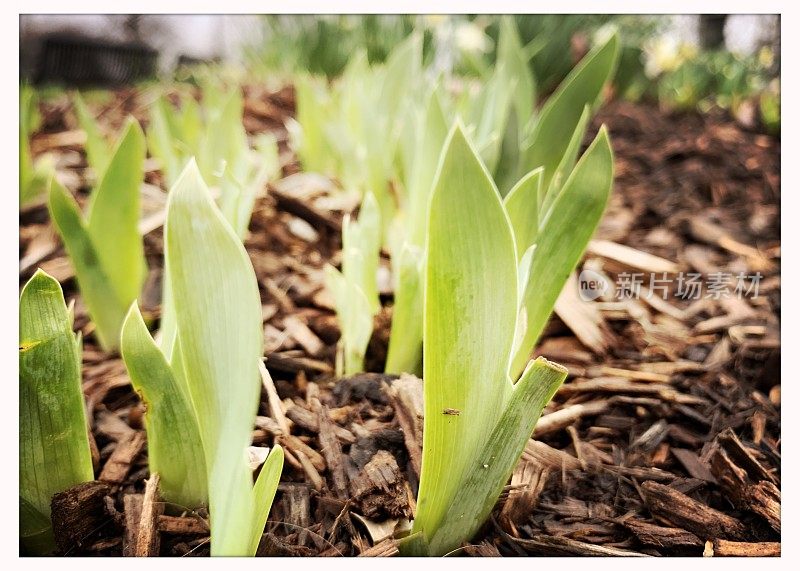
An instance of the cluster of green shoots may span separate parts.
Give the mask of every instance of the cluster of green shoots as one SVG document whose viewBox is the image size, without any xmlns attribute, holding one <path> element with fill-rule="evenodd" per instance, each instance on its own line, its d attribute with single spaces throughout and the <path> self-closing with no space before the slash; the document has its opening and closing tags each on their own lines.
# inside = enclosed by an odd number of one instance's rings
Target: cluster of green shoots
<svg viewBox="0 0 800 571">
<path fill-rule="evenodd" d="M 528 268 L 521 293 L 523 316 L 511 371 L 518 377 L 551 313 L 557 297 L 584 250 L 601 217 L 610 186 L 596 176 L 598 159 L 590 152 L 577 161 L 590 117 L 615 69 L 618 48 L 615 34 L 601 43 L 580 62 L 539 110 L 534 109 L 535 83 L 512 18 L 502 18 L 496 64 L 476 87 L 469 85 L 453 94 L 422 68 L 420 37 L 412 36 L 396 48 L 384 66 L 369 66 L 363 53 L 354 56 L 340 81 L 327 89 L 307 77 L 298 83 L 295 143 L 304 168 L 335 176 L 345 189 L 375 199 L 380 208 L 381 242 L 391 254 L 394 297 L 391 333 L 385 371 L 391 373 L 422 371 L 423 274 L 428 233 L 426 225 L 434 178 L 449 128 L 458 117 L 499 193 L 517 233 L 515 237 L 519 262 Z M 364 329 L 375 308 L 374 303 L 364 303 L 361 294 L 339 295 L 344 286 L 332 278 L 328 284 L 334 292 L 342 333 L 343 370 L 351 373 L 360 370 L 370 335 Z M 361 277 L 349 280 L 349 291 L 359 288 L 368 299 L 375 287 L 377 259 L 380 249 L 373 243 L 374 233 L 353 232 L 345 222 L 342 274 Z M 359 226 L 375 224 L 371 211 L 365 224 L 359 219 Z M 363 241 L 353 244 L 356 235 L 363 235 Z"/>
<path fill-rule="evenodd" d="M 275 141 L 264 139 L 251 151 L 242 124 L 241 95 L 216 93 L 207 100 L 225 102 L 207 106 L 208 125 L 198 151 L 208 169 L 204 175 L 193 157 L 178 158 L 178 150 L 190 148 L 180 134 L 158 140 L 178 163 L 163 163 L 164 176 L 175 179 L 168 194 L 164 232 L 164 289 L 170 293 L 168 342 L 156 345 L 136 304 L 147 272 L 139 223 L 146 140 L 138 122 L 130 118 L 112 147 L 79 96 L 74 99 L 76 115 L 86 135 L 86 151 L 94 182 L 84 214 L 72 194 L 51 175 L 44 183 L 51 218 L 74 267 L 77 282 L 102 348 L 121 352 L 133 385 L 145 403 L 150 472 L 159 474 L 162 499 L 184 511 L 207 507 L 211 514 L 211 550 L 214 555 L 254 555 L 257 549 L 282 472 L 283 454 L 279 445 L 272 448 L 255 481 L 246 453 L 259 403 L 263 345 L 260 296 L 254 271 L 242 242 L 257 193 L 279 170 Z M 94 479 L 80 382 L 81 342 L 72 331 L 72 315 L 57 281 L 39 270 L 23 289 L 20 299 L 20 535 L 28 553 L 45 554 L 54 551 L 49 504 L 53 495 L 73 485 Z M 159 111 L 154 111 L 149 138 L 152 154 L 158 121 Z M 219 190 L 215 203 L 207 179 Z M 227 148 L 215 136 L 232 143 Z"/>
<path fill-rule="evenodd" d="M 488 516 L 523 449 L 542 410 L 567 374 L 563 367 L 530 356 L 568 278 L 580 260 L 608 202 L 613 180 L 613 156 L 604 126 L 581 156 L 580 152 L 591 115 L 615 69 L 618 39 L 613 35 L 590 51 L 538 111 L 534 110 L 534 84 L 512 19 L 503 19 L 495 68 L 477 90 L 447 96 L 439 81 L 427 81 L 422 72 L 418 39 L 413 36 L 391 54 L 385 66 L 368 67 L 364 56 L 357 56 L 329 92 L 310 81 L 298 85 L 298 126 L 296 140 L 303 165 L 336 176 L 345 188 L 365 193 L 358 221 L 344 220 L 342 270 L 327 269 L 340 323 L 340 371 L 351 374 L 361 370 L 376 308 L 376 271 L 381 244 L 386 244 L 392 256 L 394 303 L 386 371 L 423 373 L 425 410 L 422 472 L 413 531 L 402 547 L 407 554 L 445 554 L 470 538 Z M 381 85 L 402 76 L 389 90 L 354 90 L 354 86 Z M 412 90 L 425 91 L 424 105 L 416 105 Z M 361 97 L 363 113 L 354 113 L 353 97 Z"/>
<path fill-rule="evenodd" d="M 304 167 L 335 175 L 346 189 L 364 196 L 358 217 L 343 221 L 342 269 L 325 269 L 342 329 L 336 368 L 347 375 L 360 371 L 380 301 L 376 278 L 382 246 L 392 254 L 394 305 L 387 371 L 421 373 L 424 381 L 424 442 L 417 510 L 410 534 L 400 544 L 404 555 L 444 555 L 471 538 L 490 514 L 543 409 L 567 375 L 564 367 L 530 356 L 569 274 L 575 269 L 605 209 L 613 181 L 613 156 L 604 126 L 581 156 L 589 119 L 616 64 L 617 38 L 612 36 L 589 53 L 538 111 L 534 109 L 535 83 L 512 20 L 503 19 L 496 66 L 477 87 L 454 90 L 422 69 L 421 38 L 413 34 L 380 66 L 370 66 L 364 53 L 356 55 L 330 90 L 308 76 L 297 81 L 298 120 L 292 131 Z M 256 552 L 282 471 L 283 453 L 276 445 L 255 479 L 245 457 L 259 403 L 263 348 L 260 295 L 254 272 L 242 242 L 257 192 L 278 169 L 274 141 L 251 150 L 242 127 L 242 94 L 209 87 L 201 105 L 185 97 L 178 111 L 164 98 L 154 104 L 146 139 L 135 120 L 130 120 L 112 148 L 78 99 L 75 108 L 87 134 L 86 153 L 95 178 L 85 215 L 69 192 L 50 176 L 49 211 L 74 266 L 80 290 L 103 348 L 120 351 L 132 382 L 145 404 L 150 470 L 160 475 L 163 499 L 184 509 L 210 508 L 212 555 L 251 555 Z M 53 550 L 48 503 L 54 493 L 93 477 L 80 384 L 80 344 L 58 283 L 40 270 L 23 289 L 20 300 L 21 536 L 28 551 L 42 553 Z M 164 233 L 164 292 L 160 344 L 153 340 L 137 304 L 146 270 L 138 222 L 146 143 L 169 184 Z"/>
</svg>

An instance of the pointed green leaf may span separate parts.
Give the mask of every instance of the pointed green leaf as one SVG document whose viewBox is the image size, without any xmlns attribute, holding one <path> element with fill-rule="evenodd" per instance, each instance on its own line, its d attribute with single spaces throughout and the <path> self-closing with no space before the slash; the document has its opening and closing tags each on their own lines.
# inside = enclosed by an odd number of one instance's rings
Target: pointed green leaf
<svg viewBox="0 0 800 571">
<path fill-rule="evenodd" d="M 536 242 L 539 222 L 539 206 L 538 199 L 543 176 L 543 169 L 539 168 L 525 175 L 510 191 L 504 199 L 504 204 L 513 228 L 516 246 L 517 258 L 521 259 L 527 249 Z"/>
<path fill-rule="evenodd" d="M 511 375 L 514 379 L 523 369 L 553 309 L 556 300 L 568 277 L 580 260 L 602 216 L 609 198 L 613 180 L 613 158 L 607 132 L 604 126 L 578 163 L 548 212 L 540 222 L 540 229 L 531 264 L 530 277 L 524 298 L 526 332 L 512 361 Z"/>
<path fill-rule="evenodd" d="M 488 426 L 494 426 L 512 389 L 507 373 L 517 311 L 517 269 L 512 231 L 498 192 L 486 170 L 458 124 L 448 138 L 434 186 L 429 215 L 424 308 L 424 381 L 425 419 L 422 470 L 414 531 L 423 531 L 429 541 L 441 524 L 454 498 L 489 436 Z"/>
<path fill-rule="evenodd" d="M 190 399 L 174 376 L 167 361 L 151 337 L 137 306 L 133 303 L 122 328 L 121 341 L 121 353 L 133 385 L 146 407 L 145 420 L 148 438 L 148 455 L 150 471 L 160 473 L 160 488 L 164 499 L 185 509 L 194 509 L 208 504 L 206 464 L 197 420 Z"/>
<path fill-rule="evenodd" d="M 547 189 L 541 188 L 543 198 L 540 202 L 541 206 L 541 213 L 547 213 L 549 209 L 575 165 L 591 116 L 591 108 L 587 105 L 584 110 L 572 136 L 565 152 L 554 174 L 550 180 L 550 187 Z"/>
<path fill-rule="evenodd" d="M 567 76 L 557 90 L 547 101 L 543 107 L 524 158 L 523 169 L 528 171 L 541 166 L 545 167 L 544 189 L 549 188 L 550 181 L 563 157 L 586 105 L 593 107 L 600 96 L 603 86 L 612 77 L 616 64 L 618 53 L 618 38 L 615 33 L 606 42 L 592 50 Z"/>
<path fill-rule="evenodd" d="M 123 314 L 131 302 L 138 297 L 146 275 L 146 267 L 142 237 L 138 229 L 141 214 L 140 201 L 140 190 L 144 173 L 145 143 L 143 134 L 137 120 L 130 118 L 109 162 L 104 174 L 97 187 L 93 190 L 86 218 L 88 232 L 104 271 L 123 306 Z"/>
<path fill-rule="evenodd" d="M 510 476 L 544 408 L 567 376 L 567 369 L 540 357 L 531 362 L 516 385 L 505 409 L 484 446 L 472 461 L 458 488 L 440 527 L 434 535 L 428 539 L 428 555 L 444 555 L 457 548 L 476 533 L 491 512 Z"/>
<path fill-rule="evenodd" d="M 105 137 L 100 130 L 98 123 L 88 109 L 79 93 L 75 92 L 73 99 L 73 104 L 79 125 L 86 135 L 85 149 L 88 163 L 94 171 L 96 182 L 101 179 L 111 159 L 111 147 Z"/>
<path fill-rule="evenodd" d="M 498 47 L 497 64 L 498 68 L 502 67 L 510 85 L 513 81 L 515 85 L 513 97 L 513 103 L 516 119 L 519 125 L 526 126 L 532 115 L 535 99 L 535 81 L 528 65 L 528 59 L 524 53 L 523 48 L 516 25 L 512 16 L 500 16 L 500 34 Z"/>
<path fill-rule="evenodd" d="M 275 445 L 270 452 L 261 469 L 253 490 L 254 500 L 254 521 L 252 525 L 252 539 L 250 547 L 251 553 L 255 554 L 264 531 L 269 512 L 275 496 L 282 471 L 284 454 L 281 446 Z"/>
<path fill-rule="evenodd" d="M 78 340 L 72 330 L 72 316 L 66 306 L 61 288 L 57 281 L 39 269 L 25 286 L 20 296 L 19 365 L 19 402 L 20 406 L 19 445 L 20 498 L 24 508 L 20 514 L 20 537 L 30 550 L 46 550 L 53 547 L 47 543 L 51 499 L 53 495 L 79 483 L 92 480 L 93 474 L 81 385 L 80 352 Z"/>
<path fill-rule="evenodd" d="M 385 368 L 385 372 L 391 374 L 409 373 L 414 374 L 421 374 L 422 356 L 423 287 L 422 276 L 424 253 L 420 247 L 405 243 L 400 252 L 393 256 L 393 272 L 395 279 L 391 331 Z"/>
<path fill-rule="evenodd" d="M 150 108 L 150 120 L 147 131 L 147 142 L 150 153 L 160 161 L 162 172 L 169 188 L 173 185 L 183 168 L 185 160 L 178 149 L 175 140 L 175 135 L 171 129 L 168 117 L 175 112 L 169 103 L 161 96 Z"/>
<path fill-rule="evenodd" d="M 245 459 L 245 450 L 250 440 L 260 395 L 258 363 L 263 353 L 263 333 L 261 327 L 261 302 L 254 271 L 241 241 L 216 207 L 195 163 L 191 161 L 171 191 L 168 201 L 165 234 L 165 255 L 167 259 L 177 322 L 178 351 L 192 402 L 198 417 L 209 473 L 209 492 L 213 555 L 249 555 L 251 550 L 251 526 L 254 520 L 252 480 Z"/>
<path fill-rule="evenodd" d="M 112 350 L 118 346 L 118 336 L 125 314 L 125 305 L 119 298 L 103 268 L 98 254 L 90 238 L 77 204 L 71 194 L 53 177 L 49 193 L 49 212 L 75 270 L 75 274 L 82 297 L 96 328 L 97 338 L 105 350 Z"/>
</svg>

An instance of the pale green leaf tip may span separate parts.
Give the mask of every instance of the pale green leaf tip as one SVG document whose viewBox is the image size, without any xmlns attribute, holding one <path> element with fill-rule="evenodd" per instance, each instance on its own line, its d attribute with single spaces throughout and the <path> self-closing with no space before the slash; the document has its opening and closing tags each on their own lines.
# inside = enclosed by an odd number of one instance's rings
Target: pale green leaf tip
<svg viewBox="0 0 800 571">
<path fill-rule="evenodd" d="M 20 297 L 24 296 L 29 287 L 35 287 L 39 291 L 47 289 L 54 291 L 63 292 L 60 284 L 54 277 L 50 275 L 41 268 L 37 268 L 37 270 L 24 286 L 20 295 Z"/>
<path fill-rule="evenodd" d="M 559 374 L 566 376 L 568 373 L 568 369 L 564 366 L 558 363 L 549 360 L 542 356 L 540 356 L 535 359 L 530 361 L 529 362 L 525 372 L 523 373 L 523 377 L 527 373 L 529 369 L 537 365 L 540 366 L 545 367 Z"/>
</svg>

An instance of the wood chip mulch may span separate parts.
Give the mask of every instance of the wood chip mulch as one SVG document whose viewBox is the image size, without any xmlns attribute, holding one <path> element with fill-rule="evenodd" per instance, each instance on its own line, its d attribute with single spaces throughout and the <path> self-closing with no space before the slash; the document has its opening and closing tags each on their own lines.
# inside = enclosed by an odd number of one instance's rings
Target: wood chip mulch
<svg viewBox="0 0 800 571">
<path fill-rule="evenodd" d="M 644 278 L 638 296 L 608 294 L 591 303 L 562 298 L 536 352 L 567 365 L 571 374 L 543 416 L 491 518 L 461 555 L 763 556 L 780 554 L 780 139 L 744 130 L 722 115 L 670 115 L 651 106 L 614 102 L 603 108 L 593 124 L 608 123 L 617 160 L 613 201 L 582 265 L 618 284 L 638 273 Z M 261 286 L 267 368 L 275 382 L 265 384 L 252 445 L 281 444 L 287 452 L 284 473 L 258 554 L 262 555 L 389 556 L 398 554 L 392 535 L 414 513 L 422 439 L 421 381 L 411 376 L 391 377 L 373 373 L 335 380 L 332 367 L 339 330 L 322 279 L 322 265 L 339 261 L 341 216 L 356 206 L 320 177 L 301 172 L 287 145 L 283 120 L 294 111 L 292 89 L 247 88 L 245 128 L 252 134 L 272 130 L 280 139 L 285 176 L 258 199 L 246 244 Z M 84 332 L 84 387 L 92 428 L 93 457 L 98 481 L 65 492 L 54 499 L 54 520 L 59 549 L 64 555 L 209 555 L 207 513 L 159 502 L 155 475 L 149 475 L 141 407 L 118 357 L 106 355 L 93 343 L 90 324 L 77 293 L 69 264 L 40 204 L 20 214 L 20 285 L 40 266 L 63 282 L 67 299 L 77 299 L 75 326 Z M 57 155 L 61 179 L 82 199 L 88 187 L 81 137 L 66 97 L 43 107 L 44 129 L 33 138 L 33 150 Z M 164 197 L 160 173 L 151 166 L 145 188 L 146 249 L 151 270 L 142 300 L 147 316 L 158 318 L 162 243 L 159 215 Z M 705 289 L 697 299 L 679 298 L 677 279 L 681 274 L 760 274 L 758 296 L 718 296 Z M 118 91 L 103 107 L 102 121 L 113 131 L 130 112 L 146 123 L 145 93 Z M 380 371 L 385 354 L 392 294 L 384 281 L 385 310 L 378 316 L 367 362 L 368 370 Z M 672 280 L 657 291 L 649 275 Z"/>
</svg>

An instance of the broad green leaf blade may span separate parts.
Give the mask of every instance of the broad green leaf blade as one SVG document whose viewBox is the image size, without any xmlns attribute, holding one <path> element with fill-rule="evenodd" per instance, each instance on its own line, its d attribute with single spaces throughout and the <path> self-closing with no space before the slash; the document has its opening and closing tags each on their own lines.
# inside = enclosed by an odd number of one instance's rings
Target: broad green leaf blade
<svg viewBox="0 0 800 571">
<path fill-rule="evenodd" d="M 277 489 L 282 471 L 284 459 L 284 455 L 282 447 L 277 444 L 270 452 L 262 467 L 253 489 L 254 505 L 254 521 L 252 525 L 252 540 L 250 548 L 250 555 L 255 555 L 259 545 Z"/>
<path fill-rule="evenodd" d="M 60 284 L 40 269 L 34 275 L 24 287 L 20 296 L 19 365 L 19 403 L 20 407 L 19 454 L 20 497 L 26 504 L 20 515 L 21 540 L 31 539 L 30 550 L 44 547 L 36 542 L 42 538 L 42 518 L 49 520 L 51 499 L 54 494 L 79 483 L 92 480 L 93 474 L 81 385 L 80 354 L 78 340 L 72 330 L 72 317 L 66 306 Z"/>
<path fill-rule="evenodd" d="M 503 488 L 507 482 L 544 408 L 567 376 L 567 369 L 540 357 L 531 362 L 514 388 L 508 404 L 483 447 L 473 459 L 464 476 L 440 528 L 428 541 L 429 555 L 444 555 L 457 548 L 475 534 L 491 512 Z"/>
<path fill-rule="evenodd" d="M 191 399 L 198 418 L 209 472 L 209 494 L 212 532 L 212 555 L 246 555 L 250 548 L 250 526 L 253 521 L 252 482 L 245 460 L 245 450 L 250 440 L 260 394 L 258 363 L 263 353 L 263 333 L 261 327 L 261 303 L 255 274 L 243 245 L 215 205 L 194 161 L 190 162 L 169 195 L 165 232 L 165 249 L 177 321 L 179 350 Z"/>
<path fill-rule="evenodd" d="M 93 191 L 86 219 L 89 236 L 100 260 L 101 265 L 125 311 L 138 296 L 145 279 L 146 267 L 142 238 L 138 229 L 140 217 L 140 189 L 144 173 L 145 143 L 143 134 L 137 121 L 130 117 L 99 184 Z"/>
<path fill-rule="evenodd" d="M 521 372 L 550 316 L 557 298 L 567 279 L 580 260 L 602 216 L 609 198 L 613 180 L 613 157 L 607 132 L 604 126 L 578 163 L 549 211 L 541 222 L 536 247 L 531 263 L 530 278 L 524 297 L 525 320 L 527 327 L 525 335 L 512 360 L 511 371 L 512 380 Z"/>
<path fill-rule="evenodd" d="M 165 500 L 186 509 L 194 509 L 208 504 L 207 478 L 206 465 L 198 423 L 190 400 L 173 374 L 167 361 L 151 337 L 137 306 L 133 303 L 122 328 L 121 341 L 121 353 L 135 390 L 139 393 L 146 408 L 145 418 L 148 440 L 148 455 L 150 471 L 159 473 L 162 494 Z"/>
<path fill-rule="evenodd" d="M 489 174 L 465 136 L 461 126 L 457 124 L 449 136 L 434 186 L 429 215 L 424 308 L 424 381 L 425 418 L 422 471 L 414 531 L 423 531 L 428 539 L 441 524 L 459 488 L 489 436 L 490 429 L 500 417 L 505 403 L 512 389 L 507 373 L 517 311 L 517 275 L 512 231 L 498 192 Z"/>
<path fill-rule="evenodd" d="M 549 209 L 575 165 L 591 116 L 591 108 L 587 105 L 584 110 L 574 131 L 567 148 L 554 174 L 550 180 L 550 187 L 546 189 L 542 188 L 540 197 L 544 197 L 540 201 L 542 214 L 547 213 Z"/>
<path fill-rule="evenodd" d="M 112 350 L 118 347 L 120 329 L 125 316 L 126 307 L 119 298 L 101 264 L 100 258 L 90 238 L 77 204 L 71 194 L 53 177 L 49 194 L 49 212 L 57 231 L 60 235 L 75 271 L 77 282 L 91 319 L 95 323 L 98 340 L 105 350 Z"/>
<path fill-rule="evenodd" d="M 385 368 L 385 373 L 398 374 L 404 372 L 421 375 L 422 355 L 423 288 L 422 275 L 424 252 L 420 247 L 406 243 L 393 259 L 393 271 L 395 278 L 391 331 Z"/>
<path fill-rule="evenodd" d="M 334 267 L 326 265 L 324 269 L 326 286 L 332 293 L 336 308 L 337 318 L 341 331 L 341 337 L 339 343 L 340 355 L 337 359 L 337 375 L 352 375 L 363 371 L 364 356 L 372 333 L 373 323 L 373 313 L 369 302 L 360 287 L 348 279 Z"/>
<path fill-rule="evenodd" d="M 547 189 L 554 174 L 563 157 L 586 105 L 593 107 L 601 94 L 602 88 L 611 77 L 615 68 L 618 54 L 618 38 L 615 33 L 603 44 L 592 50 L 567 76 L 557 90 L 545 103 L 531 137 L 531 142 L 524 157 L 523 170 L 528 171 L 541 166 L 545 168 L 543 188 Z"/>
<path fill-rule="evenodd" d="M 539 204 L 538 200 L 543 174 L 543 169 L 539 168 L 525 175 L 510 191 L 504 199 L 504 204 L 510 220 L 514 234 L 516 247 L 517 259 L 521 259 L 527 249 L 536 242 L 539 223 Z"/>
</svg>

